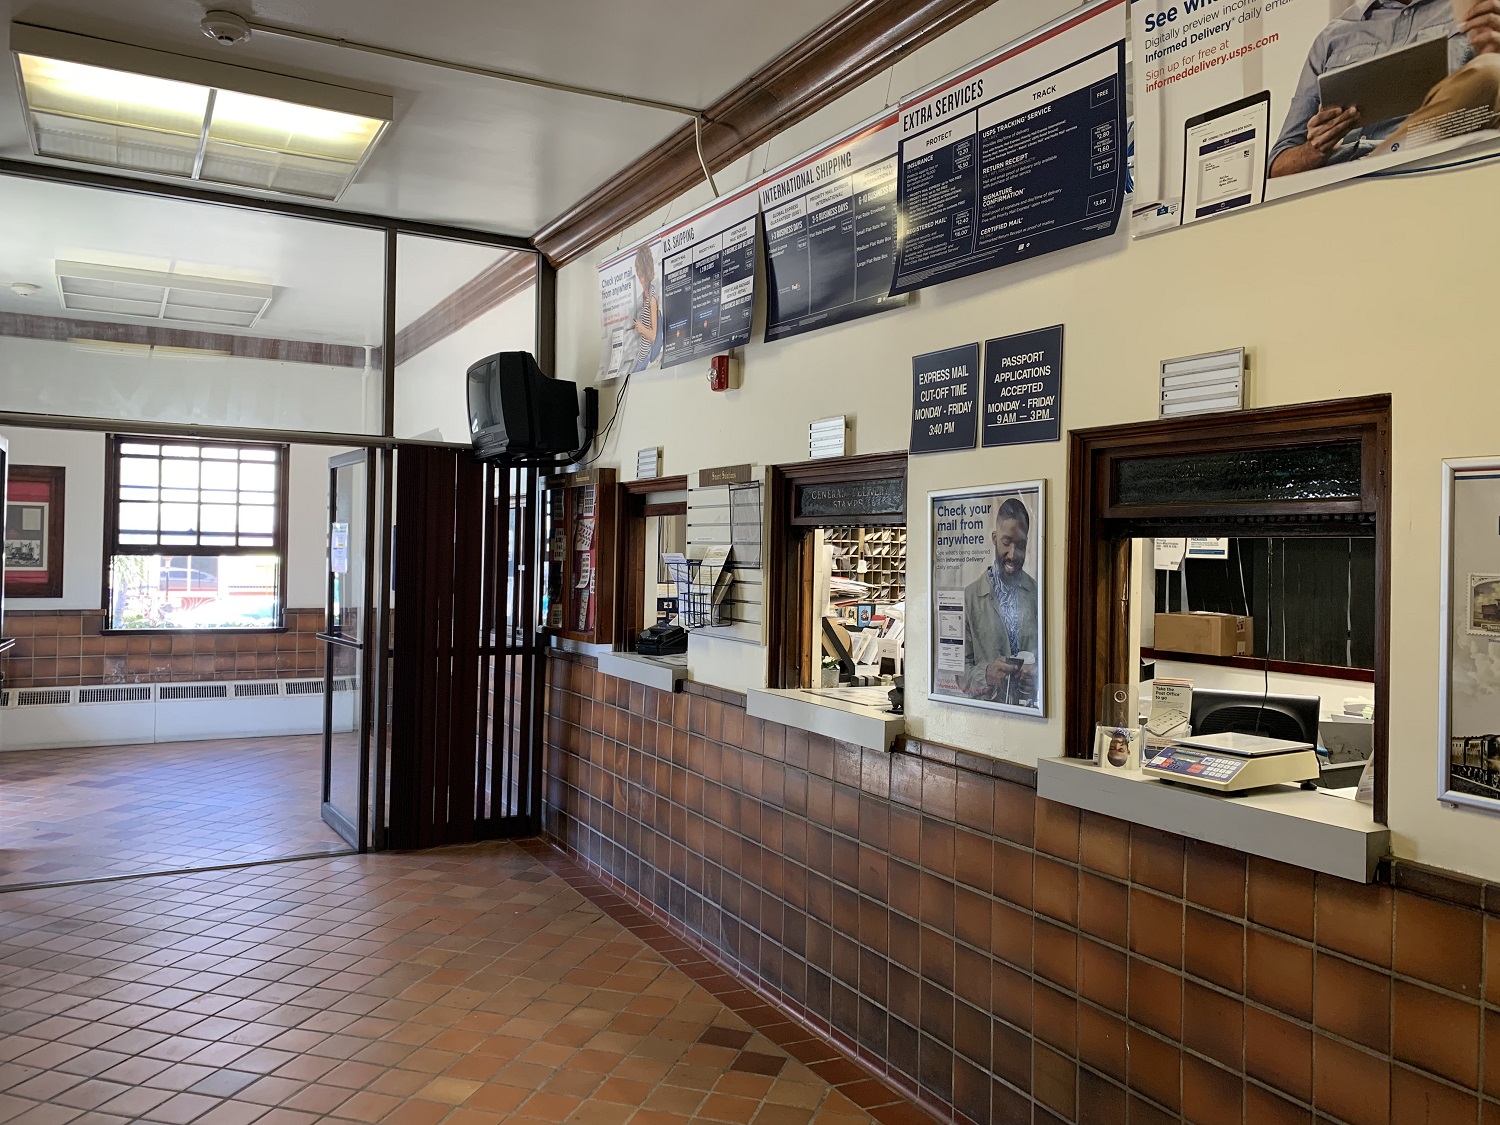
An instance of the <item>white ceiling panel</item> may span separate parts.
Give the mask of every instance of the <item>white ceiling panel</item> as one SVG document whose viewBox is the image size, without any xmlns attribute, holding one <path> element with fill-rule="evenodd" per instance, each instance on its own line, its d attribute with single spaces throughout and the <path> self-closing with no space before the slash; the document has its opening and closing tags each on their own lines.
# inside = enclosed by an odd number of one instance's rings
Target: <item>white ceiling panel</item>
<svg viewBox="0 0 1500 1125">
<path fill-rule="evenodd" d="M 203 5 L 175 0 L 0 0 L 5 25 L 12 19 L 388 93 L 395 99 L 396 121 L 339 207 L 528 236 L 615 172 L 679 127 L 684 119 L 666 113 L 494 81 L 316 44 L 258 35 L 239 48 L 216 48 L 197 29 Z M 695 106 L 707 105 L 844 6 L 843 0 L 759 0 L 752 4 L 722 0 L 504 0 L 258 0 L 253 20 L 474 65 Z M 0 75 L 0 155 L 31 160 L 12 77 Z"/>
</svg>

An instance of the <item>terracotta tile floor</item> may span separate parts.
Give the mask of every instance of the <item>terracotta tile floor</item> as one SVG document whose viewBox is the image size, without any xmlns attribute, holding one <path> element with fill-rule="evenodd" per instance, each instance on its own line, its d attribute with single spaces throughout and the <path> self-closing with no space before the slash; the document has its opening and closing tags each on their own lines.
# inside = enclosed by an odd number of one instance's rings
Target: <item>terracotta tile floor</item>
<svg viewBox="0 0 1500 1125">
<path fill-rule="evenodd" d="M 397 1123 L 574 1122 L 584 1125 L 673 1125 L 690 1120 L 781 1125 L 929 1120 L 562 859 L 539 846 L 496 843 L 435 852 L 334 857 L 241 869 L 0 894 L 0 1122 L 90 1124 L 136 1122 L 286 1125 L 322 1121 Z"/>
<path fill-rule="evenodd" d="M 0 753 L 0 887 L 219 865 L 343 850 L 348 846 L 320 819 L 321 738 L 306 736 Z"/>
</svg>

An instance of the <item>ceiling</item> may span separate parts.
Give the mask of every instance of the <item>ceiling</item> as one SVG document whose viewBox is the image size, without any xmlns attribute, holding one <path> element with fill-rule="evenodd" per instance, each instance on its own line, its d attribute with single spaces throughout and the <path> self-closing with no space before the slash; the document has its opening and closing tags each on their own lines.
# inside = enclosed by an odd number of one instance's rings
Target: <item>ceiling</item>
<svg viewBox="0 0 1500 1125">
<path fill-rule="evenodd" d="M 382 339 L 384 238 L 381 232 L 166 198 L 0 176 L 0 312 L 115 322 L 120 317 L 63 310 L 53 267 L 57 259 L 270 284 L 276 289 L 270 307 L 253 329 L 236 329 L 233 334 L 371 346 Z M 464 270 L 443 269 L 450 259 L 429 254 L 426 268 L 416 259 L 401 274 L 412 290 L 408 306 L 431 306 L 452 290 L 451 279 Z M 8 287 L 16 281 L 41 285 L 41 291 L 22 299 Z M 475 248 L 459 246 L 467 268 Z M 485 248 L 492 261 L 496 250 Z"/>
<path fill-rule="evenodd" d="M 395 101 L 395 123 L 338 205 L 345 209 L 529 237 L 600 183 L 680 127 L 685 119 L 674 114 L 503 82 L 259 33 L 238 48 L 217 47 L 197 29 L 205 8 L 233 9 L 251 20 L 448 60 L 697 107 L 709 104 L 842 8 L 846 0 L 628 0 L 255 0 L 180 0 L 0 0 L 0 40 L 13 20 L 388 93 Z M 34 161 L 26 137 L 12 67 L 0 76 L 0 156 Z"/>
</svg>

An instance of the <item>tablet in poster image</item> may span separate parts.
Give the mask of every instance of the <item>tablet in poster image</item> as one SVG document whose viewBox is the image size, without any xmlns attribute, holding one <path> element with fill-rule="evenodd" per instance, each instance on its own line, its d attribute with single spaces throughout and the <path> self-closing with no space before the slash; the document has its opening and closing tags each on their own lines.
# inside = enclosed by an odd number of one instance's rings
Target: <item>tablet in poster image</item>
<svg viewBox="0 0 1500 1125">
<path fill-rule="evenodd" d="M 754 301 L 756 217 L 751 217 L 723 231 L 696 239 L 663 259 L 662 309 L 666 332 L 663 356 L 663 368 L 721 353 L 749 342 Z"/>
<path fill-rule="evenodd" d="M 1057 441 L 1060 435 L 1063 326 L 1059 325 L 986 341 L 984 356 L 984 396 L 982 445 L 986 447 Z"/>
<path fill-rule="evenodd" d="M 1125 4 L 1104 5 L 1075 24 L 1039 37 L 1034 43 L 925 98 L 903 104 L 898 201 L 900 234 L 894 292 L 902 293 L 1035 257 L 1114 233 L 1125 193 Z"/>
<path fill-rule="evenodd" d="M 913 357 L 913 411 L 909 447 L 911 453 L 924 453 L 974 449 L 977 436 L 979 346 L 978 342 Z"/>
</svg>

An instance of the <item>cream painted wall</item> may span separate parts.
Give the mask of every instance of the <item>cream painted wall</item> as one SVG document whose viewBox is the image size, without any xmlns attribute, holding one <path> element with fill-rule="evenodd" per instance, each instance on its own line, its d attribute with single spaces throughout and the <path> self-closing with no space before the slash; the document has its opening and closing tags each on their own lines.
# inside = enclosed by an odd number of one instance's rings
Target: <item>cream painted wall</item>
<svg viewBox="0 0 1500 1125">
<path fill-rule="evenodd" d="M 466 372 L 478 360 L 500 351 L 522 350 L 535 352 L 535 287 L 528 287 L 451 335 L 414 356 L 396 369 L 395 434 L 400 437 L 463 443 L 470 441 L 467 407 Z"/>
<path fill-rule="evenodd" d="M 1252 351 L 1251 405 L 1262 406 L 1390 392 L 1394 409 L 1390 826 L 1397 855 L 1500 880 L 1500 820 L 1440 806 L 1435 799 L 1438 694 L 1439 464 L 1442 458 L 1500 453 L 1490 367 L 1495 318 L 1487 268 L 1500 250 L 1500 230 L 1488 218 L 1500 188 L 1500 165 L 1362 182 L 1133 243 L 1125 236 L 923 291 L 906 309 L 774 344 L 755 342 L 745 349 L 742 390 L 711 394 L 696 366 L 638 376 L 601 463 L 629 467 L 638 448 L 661 444 L 670 473 L 740 461 L 771 463 L 804 459 L 807 422 L 831 414 L 853 414 L 856 453 L 906 447 L 912 354 L 1062 322 L 1065 326 L 1064 429 L 1147 420 L 1155 415 L 1157 364 L 1165 358 L 1243 345 Z M 1065 443 L 916 457 L 910 463 L 909 678 L 915 686 L 927 678 L 926 492 L 940 488 L 1044 478 L 1050 483 L 1046 559 L 1048 719 L 1032 720 L 928 701 L 916 690 L 909 697 L 908 728 L 935 741 L 1024 762 L 1061 753 Z M 856 122 L 907 91 L 1001 44 L 1070 6 L 1050 3 L 994 7 L 859 90 L 717 177 L 722 191 Z M 597 260 L 707 198 L 703 188 L 559 273 L 559 378 L 589 380 L 599 365 Z"/>
</svg>

